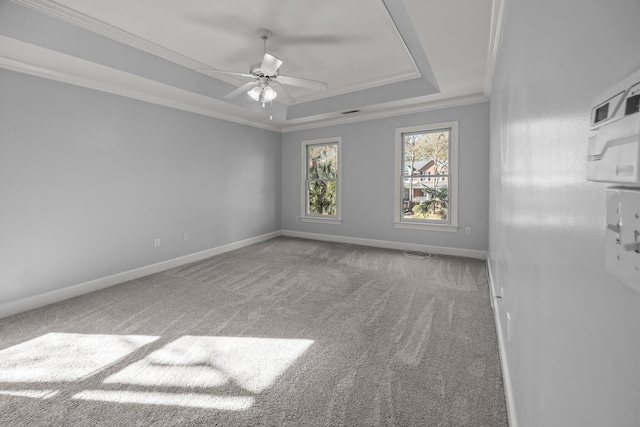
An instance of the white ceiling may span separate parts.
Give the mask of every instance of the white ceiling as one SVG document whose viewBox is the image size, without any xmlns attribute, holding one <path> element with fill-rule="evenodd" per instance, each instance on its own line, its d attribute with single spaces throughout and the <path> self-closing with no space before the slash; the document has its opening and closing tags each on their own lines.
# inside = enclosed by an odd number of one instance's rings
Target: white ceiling
<svg viewBox="0 0 640 427">
<path fill-rule="evenodd" d="M 227 102 L 222 96 L 245 82 L 238 78 L 209 74 L 206 78 L 210 83 L 212 92 L 202 91 L 199 96 L 211 97 L 212 115 L 233 116 L 284 131 L 383 115 L 432 108 L 453 103 L 475 102 L 486 98 L 486 84 L 491 72 L 491 34 L 495 19 L 494 0 L 186 0 L 14 0 L 14 2 L 152 54 L 192 70 L 201 67 L 246 73 L 250 64 L 261 61 L 264 46 L 257 32 L 262 27 L 273 33 L 267 44 L 267 51 L 285 61 L 280 70 L 280 74 L 327 82 L 330 88 L 325 92 L 286 86 L 297 102 L 293 105 L 276 105 L 262 111 L 243 94 L 238 101 Z M 342 117 L 342 110 L 361 109 L 360 113 Z M 142 78 L 159 79 L 139 73 Z"/>
</svg>

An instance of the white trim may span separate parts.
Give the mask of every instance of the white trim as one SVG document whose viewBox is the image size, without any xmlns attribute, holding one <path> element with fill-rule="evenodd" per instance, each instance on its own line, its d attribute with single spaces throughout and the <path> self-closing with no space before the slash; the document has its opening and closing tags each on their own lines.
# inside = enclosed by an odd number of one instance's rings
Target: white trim
<svg viewBox="0 0 640 427">
<path fill-rule="evenodd" d="M 456 232 L 458 231 L 459 227 L 458 225 L 447 224 L 427 223 L 416 223 L 410 222 L 394 221 L 394 227 L 401 229 L 410 229 L 428 231 Z"/>
<path fill-rule="evenodd" d="M 293 121 L 298 120 L 299 124 L 284 125 L 280 132 L 285 133 L 319 128 L 337 125 L 347 124 L 410 114 L 456 107 L 488 102 L 489 98 L 484 94 L 473 94 L 462 96 L 432 101 L 427 101 L 410 105 L 402 105 L 395 107 L 390 107 L 386 104 L 377 105 L 371 108 L 382 109 L 379 111 L 366 111 L 368 107 L 360 108 L 361 112 L 351 115 L 344 116 L 338 112 L 329 114 L 340 117 L 319 118 L 314 121 L 307 121 L 314 119 L 311 117 L 292 120 Z M 412 102 L 408 99 L 403 101 L 395 101 L 387 104 L 394 104 L 405 102 Z"/>
<path fill-rule="evenodd" d="M 503 21 L 504 17 L 506 0 L 493 0 L 492 5 L 491 28 L 489 42 L 489 47 L 487 55 L 487 64 L 484 88 L 484 94 L 489 97 L 490 96 L 497 57 L 500 42 L 503 28 Z"/>
<path fill-rule="evenodd" d="M 198 68 L 205 68 L 214 69 L 211 65 L 205 64 L 141 37 L 52 0 L 11 0 L 16 3 L 53 17 L 57 19 L 100 35 L 193 70 L 211 77 L 206 71 L 196 70 Z M 375 81 L 366 81 L 351 85 L 340 90 L 329 92 L 329 95 L 337 95 L 354 91 L 363 90 L 373 87 L 397 82 L 421 75 L 416 63 L 393 20 L 382 0 L 374 0 L 392 32 L 404 49 L 411 65 L 412 72 L 398 74 Z M 232 83 L 237 83 L 237 79 L 219 76 L 213 78 Z M 312 99 L 301 98 L 298 102 L 305 102 Z M 323 97 L 329 96 L 325 91 Z"/>
<path fill-rule="evenodd" d="M 52 0 L 11 0 L 14 2 L 73 25 L 132 47 L 191 69 L 208 66 L 157 44 L 121 29 L 115 27 L 105 22 L 63 5 Z"/>
<path fill-rule="evenodd" d="M 415 72 L 401 73 L 383 78 L 364 81 L 335 88 L 331 88 L 330 91 L 318 92 L 306 94 L 295 98 L 297 104 L 313 101 L 339 95 L 348 94 L 353 92 L 375 88 L 412 79 L 421 78 L 420 71 Z"/>
<path fill-rule="evenodd" d="M 517 420 L 515 408 L 515 401 L 513 395 L 513 387 L 510 377 L 505 344 L 506 344 L 500 319 L 500 308 L 502 304 L 494 303 L 494 298 L 498 297 L 502 298 L 503 296 L 496 293 L 491 267 L 491 259 L 487 251 L 487 269 L 491 298 L 491 303 L 494 313 L 494 318 L 498 340 L 499 352 L 501 364 L 508 419 L 510 427 L 517 427 Z"/>
<path fill-rule="evenodd" d="M 325 138 L 301 141 L 301 211 L 300 220 L 304 222 L 312 222 L 330 224 L 342 224 L 342 136 Z M 307 213 L 307 196 L 308 194 L 306 186 L 307 172 L 307 146 L 312 145 L 331 144 L 337 143 L 338 166 L 336 184 L 336 215 L 328 217 L 309 215 Z"/>
<path fill-rule="evenodd" d="M 0 68 L 123 96 L 249 126 L 283 133 L 358 122 L 487 102 L 488 98 L 483 94 L 478 94 L 391 108 L 385 107 L 383 111 L 365 112 L 354 115 L 284 126 L 263 123 L 241 118 L 241 114 L 251 114 L 245 109 L 208 97 L 78 58 L 8 37 L 0 35 Z M 220 110 L 235 110 L 238 115 L 230 114 Z M 374 108 L 383 108 L 383 104 Z"/>
<path fill-rule="evenodd" d="M 301 103 L 349 93 L 373 88 L 391 84 L 411 79 L 422 78 L 422 74 L 402 36 L 388 8 L 383 0 L 374 0 L 374 4 L 379 8 L 385 21 L 396 40 L 402 47 L 401 49 L 408 59 L 411 65 L 411 71 L 402 72 L 397 74 L 377 79 L 371 79 L 354 83 L 336 88 L 332 88 L 328 91 L 323 93 L 310 93 L 296 98 L 297 103 Z"/>
<path fill-rule="evenodd" d="M 326 218 L 319 216 L 320 217 L 310 216 L 301 216 L 300 219 L 301 222 L 321 223 L 326 224 L 330 224 L 337 225 L 342 223 L 342 219 L 332 218 Z"/>
<path fill-rule="evenodd" d="M 460 248 L 456 248 L 426 245 L 400 242 L 362 238 L 306 232 L 295 231 L 291 230 L 281 230 L 281 235 L 291 237 L 350 244 L 398 250 L 418 251 L 436 254 L 465 257 L 485 260 L 487 255 L 487 251 Z"/>
<path fill-rule="evenodd" d="M 245 125 L 280 132 L 280 127 L 246 119 L 230 113 L 221 112 L 222 109 L 239 114 L 254 114 L 243 108 L 189 91 L 95 63 L 8 37 L 0 35 L 0 68 L 27 74 L 126 97 Z"/>
<path fill-rule="evenodd" d="M 456 248 L 452 248 L 388 241 L 320 234 L 287 230 L 280 230 L 270 233 L 217 247 L 109 276 L 74 285 L 61 289 L 7 303 L 0 304 L 0 319 L 58 302 L 156 273 L 238 249 L 283 235 L 292 237 L 351 244 L 400 250 L 412 250 L 445 255 L 468 257 L 484 260 L 487 256 L 486 251 Z"/>
<path fill-rule="evenodd" d="M 457 232 L 459 226 L 458 221 L 458 184 L 459 178 L 458 161 L 459 127 L 458 121 L 451 121 L 447 122 L 435 123 L 399 128 L 395 128 L 395 154 L 394 158 L 395 162 L 394 171 L 394 227 L 399 228 L 420 229 L 434 231 Z M 404 165 L 404 161 L 402 157 L 403 144 L 402 137 L 403 133 L 420 132 L 428 132 L 443 129 L 450 129 L 449 144 L 448 192 L 449 204 L 448 213 L 450 222 L 439 224 L 432 222 L 424 222 L 402 221 L 403 193 L 400 188 L 403 186 L 402 178 Z"/>
<path fill-rule="evenodd" d="M 0 318 L 6 317 L 34 309 L 91 292 L 119 284 L 190 263 L 204 259 L 277 237 L 281 235 L 281 230 L 239 241 L 161 262 L 79 284 L 0 305 Z"/>
</svg>

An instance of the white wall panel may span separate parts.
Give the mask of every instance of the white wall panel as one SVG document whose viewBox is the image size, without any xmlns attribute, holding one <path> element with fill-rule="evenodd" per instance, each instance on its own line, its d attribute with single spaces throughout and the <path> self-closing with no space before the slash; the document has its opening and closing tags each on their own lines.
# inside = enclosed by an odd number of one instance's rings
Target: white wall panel
<svg viewBox="0 0 640 427">
<path fill-rule="evenodd" d="M 604 2 L 593 0 L 508 0 L 491 96 L 490 253 L 495 290 L 504 289 L 500 320 L 503 332 L 510 330 L 510 340 L 505 339 L 517 427 L 592 426 L 636 426 L 640 424 L 640 334 L 640 295 L 606 272 L 604 267 L 605 185 L 586 181 L 586 140 L 591 103 L 596 96 L 640 66 L 640 3 L 636 0 L 615 0 Z M 507 328 L 507 312 L 512 324 Z"/>
</svg>

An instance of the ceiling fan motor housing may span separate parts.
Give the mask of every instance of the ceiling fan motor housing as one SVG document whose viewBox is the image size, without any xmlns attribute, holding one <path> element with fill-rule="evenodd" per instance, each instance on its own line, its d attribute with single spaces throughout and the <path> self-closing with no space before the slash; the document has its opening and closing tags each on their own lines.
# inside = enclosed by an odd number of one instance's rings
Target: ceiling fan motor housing
<svg viewBox="0 0 640 427">
<path fill-rule="evenodd" d="M 257 78 L 264 77 L 273 77 L 277 76 L 277 73 L 272 76 L 270 76 L 264 73 L 264 72 L 261 68 L 261 62 L 253 63 L 250 67 L 249 73 L 253 76 Z"/>
</svg>

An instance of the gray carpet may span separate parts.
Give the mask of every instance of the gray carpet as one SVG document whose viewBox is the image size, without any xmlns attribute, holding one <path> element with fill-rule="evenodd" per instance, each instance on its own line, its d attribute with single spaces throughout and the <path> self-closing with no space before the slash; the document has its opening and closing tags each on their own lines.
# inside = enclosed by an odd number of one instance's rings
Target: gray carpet
<svg viewBox="0 0 640 427">
<path fill-rule="evenodd" d="M 281 237 L 16 316 L 0 320 L 0 425 L 5 426 L 362 426 L 508 426 L 495 332 L 484 263 L 478 260 L 444 256 L 428 259 L 409 257 L 399 251 Z"/>
</svg>

